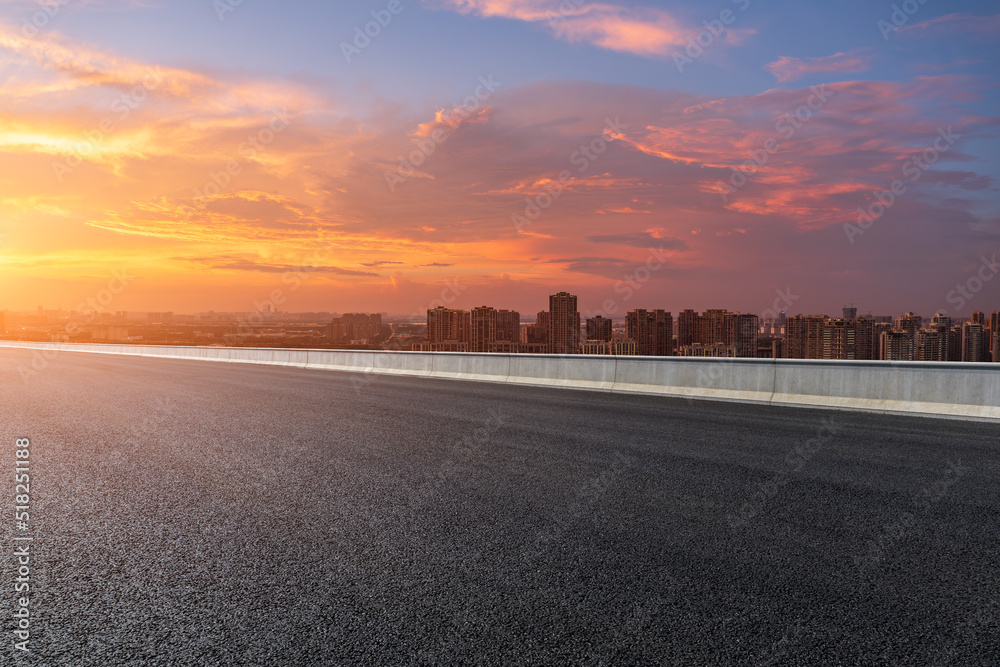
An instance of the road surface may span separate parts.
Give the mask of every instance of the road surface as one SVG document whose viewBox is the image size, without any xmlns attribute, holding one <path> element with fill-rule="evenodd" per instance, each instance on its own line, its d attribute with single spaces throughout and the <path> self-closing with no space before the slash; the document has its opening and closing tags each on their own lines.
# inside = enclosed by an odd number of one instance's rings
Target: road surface
<svg viewBox="0 0 1000 667">
<path fill-rule="evenodd" d="M 830 665 L 1000 665 L 1000 429 L 996 424 L 709 402 L 420 378 L 376 376 L 253 365 L 108 356 L 64 351 L 41 363 L 35 350 L 0 349 L 0 428 L 9 489 L 2 512 L 4 609 L 16 608 L 14 536 L 31 536 L 30 655 L 14 649 L 15 620 L 6 615 L 2 664 L 47 665 Z M 13 472 L 17 437 L 31 438 L 30 523 L 25 532 L 14 525 Z"/>
</svg>

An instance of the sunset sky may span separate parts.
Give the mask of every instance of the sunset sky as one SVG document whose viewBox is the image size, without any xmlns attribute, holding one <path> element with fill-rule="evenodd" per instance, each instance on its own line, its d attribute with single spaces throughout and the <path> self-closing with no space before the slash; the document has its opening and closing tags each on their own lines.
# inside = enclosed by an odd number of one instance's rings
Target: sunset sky
<svg viewBox="0 0 1000 667">
<path fill-rule="evenodd" d="M 396 0 L 328 3 L 209 0 L 87 0 L 44 3 L 0 0 L 0 309 L 74 308 L 124 271 L 128 283 L 107 310 L 246 311 L 278 290 L 282 309 L 415 313 L 445 294 L 458 294 L 452 305 L 516 308 L 529 320 L 555 290 L 580 294 L 580 311 L 596 311 L 610 301 L 618 318 L 632 308 L 765 310 L 791 291 L 787 311 L 836 313 L 847 302 L 874 313 L 1000 310 L 1000 281 L 987 262 L 1000 252 L 1000 19 L 996 2 L 844 0 L 833 2 L 561 0 Z M 947 295 L 978 275 L 982 287 L 960 306 Z M 859 208 L 876 213 L 859 225 Z"/>
</svg>

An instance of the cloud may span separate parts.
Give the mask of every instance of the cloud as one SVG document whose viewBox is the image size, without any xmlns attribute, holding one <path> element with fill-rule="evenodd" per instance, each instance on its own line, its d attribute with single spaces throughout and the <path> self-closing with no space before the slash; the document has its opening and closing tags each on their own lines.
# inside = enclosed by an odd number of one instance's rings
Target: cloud
<svg viewBox="0 0 1000 667">
<path fill-rule="evenodd" d="M 233 256 L 219 255 L 221 256 L 193 257 L 178 257 L 173 259 L 194 263 L 209 269 L 271 273 L 287 273 L 291 272 L 312 273 L 325 273 L 343 276 L 377 276 L 381 274 L 325 265 L 299 265 L 271 264 Z"/>
<path fill-rule="evenodd" d="M 79 273 L 94 274 L 95 256 L 112 263 L 124 254 L 182 283 L 174 258 L 201 258 L 184 265 L 199 282 L 245 286 L 254 279 L 311 264 L 314 252 L 326 248 L 319 283 L 340 282 L 346 310 L 377 301 L 405 313 L 440 296 L 445 279 L 458 277 L 472 306 L 517 295 L 532 313 L 543 290 L 569 287 L 606 298 L 611 285 L 642 265 L 654 247 L 677 251 L 642 293 L 648 307 L 662 307 L 679 292 L 695 307 L 715 294 L 733 294 L 721 307 L 767 309 L 786 271 L 802 277 L 802 292 L 873 285 L 915 290 L 886 277 L 891 271 L 932 292 L 931 274 L 912 277 L 912 257 L 940 256 L 942 265 L 988 247 L 972 230 L 997 224 L 983 218 L 979 201 L 997 186 L 985 161 L 964 147 L 996 132 L 997 118 L 975 115 L 985 84 L 952 74 L 897 81 L 847 81 L 826 85 L 835 94 L 820 109 L 800 112 L 814 93 L 808 88 L 785 87 L 754 94 L 712 96 L 648 87 L 548 80 L 500 89 L 489 99 L 491 112 L 462 123 L 419 166 L 425 178 L 410 178 L 390 192 L 385 177 L 428 128 L 450 124 L 452 112 L 394 106 L 354 118 L 325 113 L 301 116 L 263 148 L 249 154 L 239 148 L 267 126 L 270 111 L 242 103 L 238 89 L 296 101 L 294 86 L 222 71 L 181 73 L 177 89 L 151 95 L 60 183 L 51 165 L 106 117 L 108 96 L 146 66 L 109 53 L 92 58 L 85 47 L 57 42 L 83 61 L 61 68 L 18 51 L 26 69 L 4 89 L 15 94 L 0 112 L 0 219 L 35 245 L 4 245 L 5 267 L 42 255 Z M 963 137 L 852 247 L 840 227 L 901 175 L 904 164 L 933 144 L 939 128 L 950 126 Z M 414 284 L 401 272 L 392 278 L 365 270 L 404 264 L 427 283 Z M 604 138 L 607 148 L 584 164 L 577 158 L 596 136 Z M 722 201 L 718 187 L 741 173 L 747 184 Z M 539 201 L 546 203 L 519 229 L 511 219 Z M 603 134 L 607 119 L 620 115 L 624 128 L 612 138 Z M 9 269 L 8 276 L 39 281 L 41 269 Z M 775 148 L 761 165 L 751 161 L 771 139 Z"/>
<path fill-rule="evenodd" d="M 420 138 L 430 137 L 433 132 L 439 129 L 445 132 L 450 132 L 456 130 L 464 124 L 484 123 L 489 121 L 492 109 L 488 106 L 477 109 L 470 109 L 463 106 L 448 111 L 441 109 L 436 111 L 434 120 L 425 123 L 419 124 L 412 134 Z"/>
<path fill-rule="evenodd" d="M 703 29 L 702 25 L 687 25 L 667 11 L 656 8 L 618 5 L 599 2 L 580 2 L 572 0 L 426 0 L 431 6 L 448 9 L 485 18 L 500 17 L 544 25 L 557 38 L 574 43 L 587 43 L 604 49 L 651 58 L 660 58 L 670 56 L 676 48 L 687 44 L 687 40 Z M 749 29 L 727 29 L 725 39 L 733 43 L 737 43 L 754 32 Z"/>
<path fill-rule="evenodd" d="M 762 68 L 774 75 L 778 82 L 782 83 L 794 81 L 807 75 L 817 73 L 836 73 L 860 72 L 869 69 L 872 58 L 871 54 L 853 51 L 848 53 L 840 52 L 830 56 L 810 58 L 796 58 L 785 56 L 780 57 L 778 61 L 769 63 Z"/>
<path fill-rule="evenodd" d="M 654 236 L 648 231 L 611 235 L 594 235 L 586 237 L 589 242 L 616 244 L 642 248 L 650 248 L 679 251 L 687 250 L 688 246 L 685 242 L 674 238 L 662 238 Z"/>
<path fill-rule="evenodd" d="M 49 108 L 75 96 L 77 102 L 90 91 L 112 89 L 138 98 L 129 106 L 146 105 L 148 97 L 161 102 L 184 105 L 189 120 L 193 110 L 197 113 L 196 127 L 204 125 L 209 118 L 218 118 L 216 122 L 233 124 L 234 111 L 255 114 L 289 107 L 298 110 L 314 108 L 320 104 L 310 93 L 294 85 L 278 81 L 249 81 L 236 78 L 227 81 L 194 71 L 135 60 L 66 37 L 55 31 L 46 31 L 31 38 L 24 37 L 15 27 L 0 25 L 0 52 L 6 51 L 20 67 L 4 80 L 2 87 L 3 95 L 44 101 Z M 157 109 L 162 114 L 170 107 L 162 106 Z M 118 109 L 112 104 L 112 110 L 117 115 Z"/>
<path fill-rule="evenodd" d="M 927 33 L 950 34 L 959 33 L 976 37 L 994 38 L 1000 34 L 1000 15 L 986 16 L 978 16 L 961 13 L 953 13 L 911 25 L 899 27 L 895 30 L 901 33 Z"/>
</svg>

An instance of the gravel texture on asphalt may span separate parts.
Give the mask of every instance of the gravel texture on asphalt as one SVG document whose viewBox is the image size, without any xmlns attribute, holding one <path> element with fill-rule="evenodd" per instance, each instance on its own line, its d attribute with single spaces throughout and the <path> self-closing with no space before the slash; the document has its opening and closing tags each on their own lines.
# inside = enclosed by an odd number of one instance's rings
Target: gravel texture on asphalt
<svg viewBox="0 0 1000 667">
<path fill-rule="evenodd" d="M 0 428 L 6 471 L 0 608 L 14 610 L 13 476 L 15 437 L 31 438 L 31 654 L 13 650 L 15 621 L 5 612 L 0 664 L 8 665 L 697 665 L 1000 665 L 1000 428 L 997 424 L 749 405 L 409 377 L 375 376 L 252 365 L 107 356 L 63 351 L 42 362 L 32 350 L 0 349 Z M 37 373 L 22 377 L 34 359 Z"/>
</svg>

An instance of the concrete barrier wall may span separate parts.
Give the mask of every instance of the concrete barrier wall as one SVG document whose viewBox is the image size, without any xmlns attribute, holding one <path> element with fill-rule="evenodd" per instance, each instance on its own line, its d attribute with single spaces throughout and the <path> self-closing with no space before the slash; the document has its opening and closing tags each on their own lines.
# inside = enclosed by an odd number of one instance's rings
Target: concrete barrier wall
<svg viewBox="0 0 1000 667">
<path fill-rule="evenodd" d="M 615 383 L 616 356 L 555 355 L 510 355 L 508 384 L 540 385 L 610 391 Z M 583 359 L 587 360 L 583 363 L 579 363 Z"/>
<path fill-rule="evenodd" d="M 775 389 L 771 403 L 894 412 L 928 414 L 979 419 L 1000 420 L 1000 364 L 982 363 L 854 361 L 776 360 Z"/>
<path fill-rule="evenodd" d="M 335 370 L 355 372 L 371 372 L 374 364 L 375 352 L 359 351 L 318 350 L 295 351 L 305 355 L 306 361 L 305 367 L 313 369 L 328 370 Z"/>
<path fill-rule="evenodd" d="M 771 360 L 743 359 L 723 359 L 672 357 L 665 358 L 645 357 L 618 357 L 617 371 L 613 391 L 748 402 L 769 402 L 773 393 L 774 379 L 774 366 Z"/>
<path fill-rule="evenodd" d="M 374 359 L 372 372 L 386 374 L 428 376 L 432 373 L 434 357 L 441 353 L 394 351 L 380 351 L 376 355 L 373 351 Z"/>
<path fill-rule="evenodd" d="M 451 353 L 438 353 L 433 355 L 432 369 L 430 376 L 435 377 L 476 380 L 494 382 L 507 382 L 510 372 L 511 356 L 506 354 L 477 354 Z"/>
<path fill-rule="evenodd" d="M 995 421 L 1000 421 L 1000 364 L 744 359 L 721 359 L 563 355 L 537 355 L 328 350 L 39 343 L 0 340 L 0 347 L 39 349 L 49 358 L 61 350 L 83 352 L 278 365 L 325 370 L 448 378 L 525 385 L 547 386 L 716 400 L 910 414 Z"/>
</svg>

